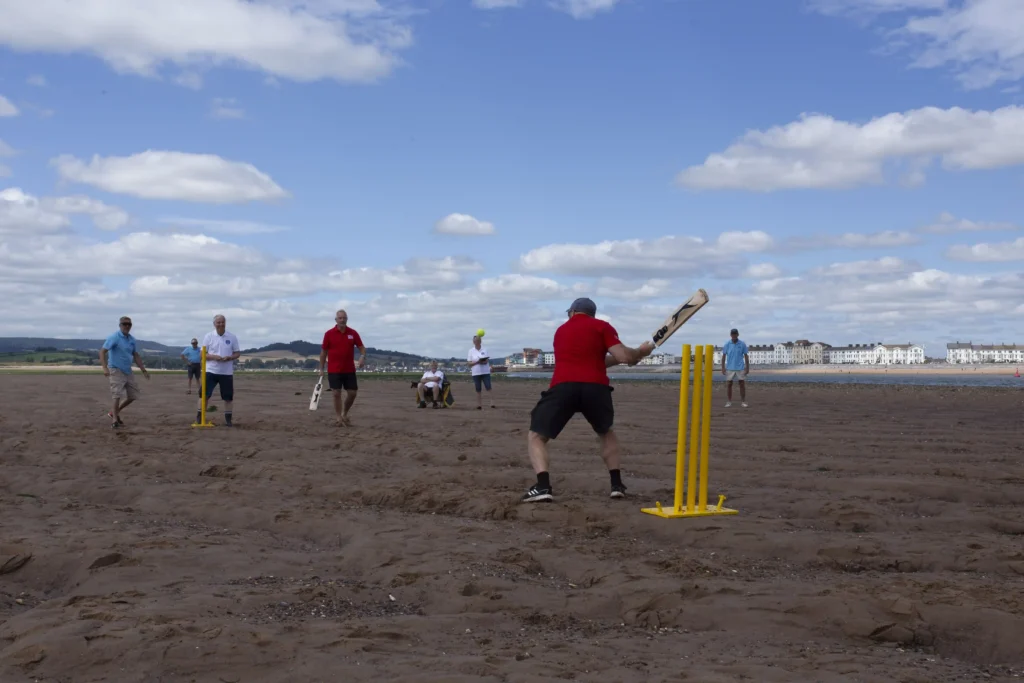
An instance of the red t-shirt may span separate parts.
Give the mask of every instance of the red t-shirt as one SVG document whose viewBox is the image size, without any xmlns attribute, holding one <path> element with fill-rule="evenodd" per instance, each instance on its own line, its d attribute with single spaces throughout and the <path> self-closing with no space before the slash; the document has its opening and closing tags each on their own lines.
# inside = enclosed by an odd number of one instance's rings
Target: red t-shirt
<svg viewBox="0 0 1024 683">
<path fill-rule="evenodd" d="M 364 346 L 358 332 L 348 326 L 343 333 L 335 326 L 326 332 L 322 344 L 322 348 L 328 351 L 327 370 L 328 374 L 351 373 L 356 372 L 354 357 L 355 348 Z"/>
<path fill-rule="evenodd" d="M 621 343 L 614 327 L 605 321 L 582 314 L 578 314 L 573 316 L 556 330 L 553 343 L 555 358 L 555 367 L 550 386 L 565 382 L 582 382 L 609 385 L 609 381 L 605 364 L 605 360 L 608 349 L 617 344 Z"/>
</svg>

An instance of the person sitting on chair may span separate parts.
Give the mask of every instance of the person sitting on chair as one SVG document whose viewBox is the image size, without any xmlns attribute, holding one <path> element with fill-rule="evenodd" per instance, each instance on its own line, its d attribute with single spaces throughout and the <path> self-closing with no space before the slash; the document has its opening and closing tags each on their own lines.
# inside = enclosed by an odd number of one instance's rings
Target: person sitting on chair
<svg viewBox="0 0 1024 683">
<path fill-rule="evenodd" d="M 432 408 L 439 408 L 439 402 L 441 395 L 441 391 L 444 380 L 444 373 L 438 370 L 438 363 L 434 360 L 430 366 L 430 370 L 424 373 L 417 387 L 417 396 L 420 408 L 426 408 L 426 395 L 425 390 L 431 390 L 432 394 Z"/>
</svg>

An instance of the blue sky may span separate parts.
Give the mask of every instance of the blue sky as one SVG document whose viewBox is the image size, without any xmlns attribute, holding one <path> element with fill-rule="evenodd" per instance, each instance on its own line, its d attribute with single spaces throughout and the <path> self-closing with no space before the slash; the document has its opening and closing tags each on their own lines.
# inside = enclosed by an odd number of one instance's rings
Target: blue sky
<svg viewBox="0 0 1024 683">
<path fill-rule="evenodd" d="M 369 345 L 436 355 L 462 355 L 475 329 L 483 325 L 493 354 L 549 344 L 571 298 L 590 295 L 629 343 L 641 342 L 676 305 L 702 286 L 713 300 L 671 343 L 721 343 L 735 325 L 750 344 L 807 338 L 839 344 L 875 341 L 924 343 L 929 355 L 942 355 L 945 341 L 1024 342 L 1024 92 L 1024 7 L 1012 0 L 783 0 L 776 2 L 487 0 L 390 5 L 386 0 L 180 0 L 176 3 L 84 0 L 66 7 L 56 0 L 0 4 L 0 293 L 7 299 L 0 335 L 101 336 L 130 313 L 139 337 L 177 344 L 208 329 L 214 313 L 224 313 L 245 346 L 300 338 L 318 340 L 341 305 Z"/>
</svg>

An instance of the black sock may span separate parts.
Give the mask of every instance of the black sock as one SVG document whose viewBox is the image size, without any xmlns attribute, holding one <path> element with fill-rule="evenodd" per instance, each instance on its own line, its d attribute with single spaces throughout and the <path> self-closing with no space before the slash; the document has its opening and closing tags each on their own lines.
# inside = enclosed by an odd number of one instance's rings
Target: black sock
<svg viewBox="0 0 1024 683">
<path fill-rule="evenodd" d="M 230 424 L 232 420 L 232 413 L 230 412 L 226 412 L 224 413 L 225 423 Z"/>
<path fill-rule="evenodd" d="M 537 475 L 538 488 L 551 488 L 550 483 L 549 472 L 542 472 Z"/>
<path fill-rule="evenodd" d="M 201 410 L 197 410 L 196 421 L 198 423 L 200 423 L 202 418 L 202 412 Z"/>
<path fill-rule="evenodd" d="M 612 486 L 621 486 L 622 482 L 619 468 L 613 470 L 609 470 L 610 477 Z"/>
</svg>

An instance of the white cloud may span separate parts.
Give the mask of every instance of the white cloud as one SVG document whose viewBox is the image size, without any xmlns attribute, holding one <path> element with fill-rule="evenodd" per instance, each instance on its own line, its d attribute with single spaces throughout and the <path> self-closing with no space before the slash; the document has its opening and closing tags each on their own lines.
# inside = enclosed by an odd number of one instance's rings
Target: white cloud
<svg viewBox="0 0 1024 683">
<path fill-rule="evenodd" d="M 161 223 L 208 232 L 235 235 L 269 234 L 286 231 L 291 228 L 280 226 L 248 221 L 235 220 L 200 219 L 176 217 L 166 217 L 159 219 Z"/>
<path fill-rule="evenodd" d="M 823 234 L 807 237 L 796 237 L 788 239 L 784 246 L 790 249 L 852 249 L 875 248 L 887 248 L 909 246 L 918 244 L 923 240 L 909 231 L 882 231 L 874 233 L 857 233 Z"/>
<path fill-rule="evenodd" d="M 473 6 L 479 9 L 490 10 L 519 7 L 523 6 L 524 0 L 472 0 Z"/>
<path fill-rule="evenodd" d="M 291 196 L 267 175 L 251 164 L 226 160 L 216 155 L 149 150 L 127 157 L 105 157 L 95 156 L 87 163 L 69 155 L 62 155 L 52 161 L 62 180 L 90 185 L 109 192 L 135 196 L 140 198 L 215 203 L 239 203 L 251 201 L 267 201 Z"/>
<path fill-rule="evenodd" d="M 811 271 L 814 275 L 829 277 L 852 277 L 886 275 L 905 274 L 917 268 L 917 265 L 895 257 L 883 257 L 878 259 L 849 262 L 841 262 L 833 263 L 827 266 L 816 268 Z"/>
<path fill-rule="evenodd" d="M 35 0 L 31 2 L 3 0 L 0 43 L 21 53 L 88 54 L 99 57 L 119 72 L 155 77 L 166 66 L 175 66 L 193 73 L 199 68 L 240 67 L 295 81 L 330 79 L 343 82 L 369 82 L 388 75 L 400 63 L 394 51 L 411 45 L 410 29 L 375 2 L 304 2 L 300 0 L 183 0 L 140 3 L 135 0 Z"/>
<path fill-rule="evenodd" d="M 554 6 L 564 12 L 576 19 L 591 19 L 599 14 L 609 12 L 618 4 L 619 0 L 554 0 Z"/>
<path fill-rule="evenodd" d="M 85 214 L 91 216 L 94 224 L 98 229 L 112 231 L 126 226 L 129 222 L 130 218 L 127 212 L 120 208 L 108 205 L 101 201 L 80 195 L 41 200 L 42 206 L 59 214 Z"/>
<path fill-rule="evenodd" d="M 899 29 L 885 32 L 889 37 L 891 51 L 907 50 L 912 56 L 911 66 L 917 68 L 952 67 L 958 81 L 967 89 L 982 89 L 1000 82 L 1020 80 L 1024 75 L 1024 4 L 1016 0 L 965 0 L 958 2 L 943 0 L 815 0 L 818 9 L 833 14 L 844 14 L 865 17 L 886 12 L 911 11 L 910 15 Z"/>
<path fill-rule="evenodd" d="M 189 89 L 198 91 L 202 89 L 204 82 L 203 78 L 200 74 L 193 72 L 182 72 L 174 77 L 173 81 L 178 85 Z"/>
<path fill-rule="evenodd" d="M 772 238 L 764 232 L 724 232 L 712 243 L 701 238 L 684 236 L 668 236 L 650 240 L 636 239 L 616 241 L 605 241 L 595 244 L 554 244 L 534 249 L 520 257 L 519 264 L 523 270 L 577 275 L 668 274 L 676 277 L 719 270 L 729 277 L 731 269 L 743 270 L 742 254 L 769 251 L 774 245 Z"/>
<path fill-rule="evenodd" d="M 781 269 L 774 263 L 765 263 L 753 264 L 746 269 L 745 276 L 754 279 L 767 279 L 778 278 L 782 273 Z"/>
<path fill-rule="evenodd" d="M 36 74 L 32 75 L 26 79 L 27 84 L 37 87 L 46 87 L 48 84 L 46 78 L 42 75 Z"/>
<path fill-rule="evenodd" d="M 764 130 L 749 131 L 723 152 L 709 155 L 702 164 L 688 168 L 677 175 L 676 183 L 694 189 L 728 189 L 766 192 L 796 188 L 841 189 L 884 182 L 886 165 L 907 164 L 913 166 L 912 173 L 919 173 L 936 159 L 946 171 L 961 171 L 995 169 L 1024 163 L 1024 107 L 1010 106 L 992 111 L 972 111 L 956 107 L 948 109 L 929 107 L 881 116 L 865 123 L 841 121 L 823 114 L 803 114 L 798 121 Z"/>
<path fill-rule="evenodd" d="M 961 261 L 982 262 L 1001 262 L 1024 261 L 1024 237 L 1009 242 L 999 243 L 981 243 L 973 245 L 956 245 L 947 250 L 946 254 L 948 258 Z"/>
<path fill-rule="evenodd" d="M 916 230 L 921 233 L 938 234 L 953 234 L 963 232 L 1006 231 L 1021 230 L 1018 226 L 1012 223 L 1004 222 L 978 222 L 959 218 L 947 212 L 940 214 L 935 223 L 923 226 Z"/>
<path fill-rule="evenodd" d="M 15 105 L 2 95 L 0 95 L 0 117 L 13 117 L 19 115 L 19 110 Z"/>
<path fill-rule="evenodd" d="M 210 114 L 213 118 L 222 119 L 240 119 L 245 117 L 245 111 L 237 105 L 237 101 L 233 98 L 216 98 L 212 101 Z"/>
<path fill-rule="evenodd" d="M 641 281 L 609 277 L 601 277 L 593 283 L 578 283 L 572 286 L 573 296 L 585 296 L 627 300 L 631 301 L 663 297 L 671 292 L 671 280 L 660 278 L 649 279 Z"/>
<path fill-rule="evenodd" d="M 19 235 L 31 240 L 40 234 L 64 232 L 71 222 L 66 215 L 47 208 L 35 197 L 27 194 L 19 188 L 8 188 L 0 191 L 0 237 Z M 7 245 L 0 243 L 0 248 Z"/>
<path fill-rule="evenodd" d="M 434 227 L 434 232 L 439 234 L 460 235 L 492 235 L 496 233 L 495 227 L 492 223 L 480 220 L 470 215 L 457 213 L 452 213 L 439 220 Z"/>
</svg>

